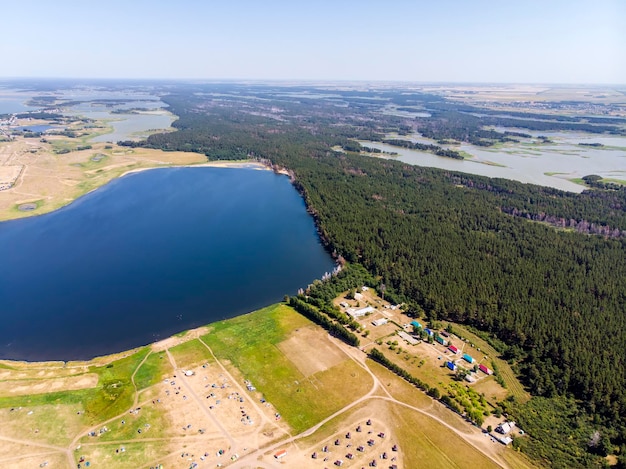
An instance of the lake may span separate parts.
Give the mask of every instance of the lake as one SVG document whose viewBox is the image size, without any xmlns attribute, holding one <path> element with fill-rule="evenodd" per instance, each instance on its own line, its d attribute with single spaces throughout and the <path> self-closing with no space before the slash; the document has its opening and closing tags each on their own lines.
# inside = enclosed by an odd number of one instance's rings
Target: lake
<svg viewBox="0 0 626 469">
<path fill-rule="evenodd" d="M 150 343 L 184 330 L 245 313 L 282 300 L 284 294 L 292 294 L 334 268 L 334 263 L 321 244 L 312 219 L 306 211 L 304 202 L 285 176 L 267 171 L 203 167 L 158 169 L 127 175 L 79 199 L 70 205 L 50 214 L 0 223 L 0 305 L 0 358 L 27 360 L 77 360 L 117 352 Z"/>
<path fill-rule="evenodd" d="M 61 129 L 60 127 L 56 127 L 52 125 L 49 125 L 41 124 L 39 125 L 35 125 L 16 127 L 12 129 L 14 130 L 23 131 L 27 132 L 42 133 L 52 129 L 58 128 Z"/>
<path fill-rule="evenodd" d="M 463 160 L 441 157 L 427 152 L 402 148 L 378 142 L 360 141 L 362 145 L 398 155 L 376 154 L 376 157 L 398 160 L 409 164 L 444 169 L 497 178 L 503 178 L 550 187 L 572 192 L 582 192 L 586 187 L 569 180 L 592 174 L 596 174 L 606 178 L 626 181 L 626 138 L 619 136 L 590 134 L 577 132 L 539 132 L 551 139 L 551 143 L 539 144 L 532 139 L 523 139 L 518 143 L 509 143 L 495 148 L 481 147 L 465 143 L 458 145 L 442 145 L 443 147 L 465 152 L 473 157 Z M 419 135 L 412 135 L 402 138 L 416 142 L 438 145 L 435 141 Z M 604 148 L 580 146 L 579 143 L 602 143 Z M 515 129 L 501 127 L 496 129 L 502 131 Z M 388 138 L 398 138 L 395 134 Z"/>
<path fill-rule="evenodd" d="M 127 93 L 123 94 L 102 92 L 98 93 L 92 91 L 81 94 L 68 94 L 63 97 L 70 99 L 90 99 L 69 107 L 65 114 L 84 117 L 95 120 L 108 120 L 107 124 L 112 127 L 112 132 L 91 138 L 91 142 L 110 142 L 115 143 L 121 140 L 138 140 L 157 130 L 169 129 L 176 118 L 165 110 L 166 104 L 158 99 L 147 100 L 148 95 L 140 93 Z M 97 99 L 125 99 L 129 101 L 115 104 L 104 104 Z M 130 109 L 142 109 L 142 112 L 131 112 Z"/>
<path fill-rule="evenodd" d="M 146 114 L 111 114 L 105 119 L 121 119 L 111 121 L 107 123 L 113 127 L 113 132 L 95 137 L 90 141 L 95 142 L 110 142 L 115 143 L 121 140 L 138 140 L 137 135 L 141 135 L 152 130 L 161 130 L 170 128 L 172 123 L 176 118 L 172 115 L 163 111 L 162 113 Z M 91 117 L 88 112 L 85 117 Z"/>
<path fill-rule="evenodd" d="M 36 108 L 25 104 L 28 100 L 32 98 L 32 94 L 24 94 L 12 89 L 8 89 L 0 87 L 0 114 L 11 114 L 34 110 L 38 108 Z"/>
</svg>

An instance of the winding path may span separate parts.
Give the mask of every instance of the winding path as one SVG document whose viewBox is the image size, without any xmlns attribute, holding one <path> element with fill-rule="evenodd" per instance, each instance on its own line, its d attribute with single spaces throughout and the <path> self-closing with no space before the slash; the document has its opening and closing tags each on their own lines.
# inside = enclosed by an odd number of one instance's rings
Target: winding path
<svg viewBox="0 0 626 469">
<path fill-rule="evenodd" d="M 378 400 L 388 402 L 411 410 L 434 420 L 457 435 L 499 467 L 509 467 L 506 462 L 485 451 L 484 442 L 480 435 L 460 431 L 457 427 L 447 422 L 432 412 L 412 405 L 394 398 L 367 364 L 367 356 L 363 351 L 347 345 L 335 338 L 328 336 L 329 341 L 345 355 L 368 373 L 372 380 L 372 385 L 367 393 L 332 414 L 315 425 L 296 435 L 287 434 L 287 438 L 275 440 L 244 454 L 236 461 L 224 461 L 224 465 L 234 469 L 258 468 L 279 469 L 285 466 L 264 455 L 291 444 L 297 444 L 298 440 L 312 435 L 329 422 L 339 417 L 364 402 Z M 45 451 L 30 453 L 26 456 L 46 456 L 65 453 L 70 468 L 74 468 L 76 463 L 74 456 L 76 445 L 87 434 L 124 416 L 128 409 L 122 413 L 79 432 L 66 447 L 15 438 L 0 436 L 0 440 L 34 447 Z M 237 442 L 216 417 L 210 412 L 205 403 L 194 391 L 183 371 L 179 369 L 168 347 L 166 353 L 171 364 L 187 392 L 195 401 L 203 412 L 214 424 L 218 431 L 230 444 L 228 455 L 241 454 L 242 444 Z M 246 394 L 242 387 L 217 358 L 210 347 L 202 339 L 197 338 L 210 353 L 215 362 L 242 395 Z M 152 352 L 149 352 L 137 366 L 131 377 L 134 393 L 132 409 L 143 403 L 139 403 L 139 391 L 135 382 L 136 374 Z M 264 423 L 284 432 L 284 429 L 271 420 L 252 398 L 248 400 Z M 85 446 L 95 446 L 125 443 L 130 443 L 136 440 L 121 440 L 106 442 L 87 442 Z M 179 438 L 148 438 L 141 441 L 171 441 Z M 18 460 L 24 456 L 16 457 L 1 457 L 0 463 Z M 203 437 L 192 437 L 193 440 L 205 440 L 207 435 Z M 262 431 L 264 426 L 259 424 L 256 434 Z M 180 440 L 190 441 L 190 437 L 185 437 Z M 434 400 L 433 405 L 443 405 Z"/>
<path fill-rule="evenodd" d="M 373 385 L 368 393 L 337 411 L 317 424 L 299 434 L 264 447 L 247 454 L 228 467 L 235 469 L 259 468 L 274 469 L 282 466 L 259 460 L 266 453 L 271 452 L 294 442 L 299 439 L 310 436 L 327 423 L 367 400 L 384 400 L 412 410 L 433 419 L 456 434 L 499 467 L 506 468 L 507 466 L 486 452 L 474 442 L 475 438 L 468 438 L 472 436 L 462 432 L 437 416 L 419 408 L 398 400 L 391 395 L 380 382 L 379 378 L 371 371 L 365 362 L 366 354 L 352 347 L 346 345 L 329 335 L 331 342 L 356 363 L 369 373 L 373 380 Z M 380 388 L 387 396 L 378 396 L 374 394 Z M 356 351 L 358 355 L 354 356 Z"/>
</svg>

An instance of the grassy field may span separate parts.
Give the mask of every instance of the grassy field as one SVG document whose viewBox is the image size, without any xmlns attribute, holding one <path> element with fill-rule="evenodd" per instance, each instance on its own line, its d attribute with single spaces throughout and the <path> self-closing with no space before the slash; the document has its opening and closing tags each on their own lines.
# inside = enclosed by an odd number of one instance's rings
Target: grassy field
<svg viewBox="0 0 626 469">
<path fill-rule="evenodd" d="M 105 420 L 123 412 L 131 406 L 134 398 L 135 389 L 131 381 L 132 375 L 149 352 L 149 348 L 144 348 L 131 355 L 101 367 L 95 367 L 91 370 L 99 374 L 98 386 L 84 403 L 85 415 L 94 422 Z"/>
<path fill-rule="evenodd" d="M 76 455 L 83 458 L 85 462 L 91 462 L 92 467 L 103 467 L 115 469 L 151 467 L 153 465 L 157 465 L 169 456 L 170 450 L 169 445 L 158 442 L 127 442 L 123 443 L 103 445 L 101 444 L 83 445 Z M 177 467 L 170 464 L 168 467 Z M 123 448 L 123 452 L 118 451 Z"/>
<path fill-rule="evenodd" d="M 167 434 L 172 432 L 168 432 L 168 427 L 166 419 L 159 408 L 148 406 L 143 406 L 140 412 L 136 415 L 125 414 L 114 421 L 107 424 L 108 431 L 98 436 L 97 442 L 123 441 L 161 438 Z M 80 440 L 80 444 L 94 442 L 93 437 L 87 436 Z M 138 433 L 139 428 L 142 432 Z"/>
<path fill-rule="evenodd" d="M 32 394 L 21 396 L 6 396 L 0 398 L 0 408 L 15 407 L 30 407 L 52 405 L 70 405 L 81 404 L 88 422 L 94 422 L 112 417 L 123 411 L 131 405 L 135 391 L 131 381 L 131 376 L 137 367 L 149 352 L 149 348 L 143 348 L 127 357 L 116 360 L 103 366 L 89 366 L 89 372 L 97 374 L 98 380 L 96 387 L 72 391 L 61 391 L 57 392 Z"/>
<path fill-rule="evenodd" d="M 0 418 L 3 422 L 0 435 L 17 435 L 21 438 L 27 438 L 35 442 L 61 446 L 69 444 L 75 435 L 83 426 L 85 422 L 84 416 L 78 413 L 83 409 L 80 403 L 72 404 L 49 404 L 25 406 L 21 408 L 0 408 Z"/>
<path fill-rule="evenodd" d="M 406 411 L 403 407 L 390 403 L 389 410 L 396 424 L 396 431 L 404 451 L 406 467 L 419 467 L 423 464 L 435 468 L 495 468 L 497 465 L 457 435 L 451 432 L 434 420 L 418 413 Z M 454 451 L 447 450 L 454 448 Z"/>
<path fill-rule="evenodd" d="M 214 361 L 210 352 L 203 343 L 196 339 L 193 339 L 171 348 L 170 347 L 170 352 L 176 361 L 176 365 L 180 368 L 189 368 L 204 364 L 205 363 L 210 363 Z"/>
<path fill-rule="evenodd" d="M 173 369 L 164 350 L 159 352 L 151 353 L 146 360 L 137 371 L 135 375 L 134 380 L 138 390 L 143 390 L 158 383 L 168 375 L 172 373 Z"/>
<path fill-rule="evenodd" d="M 220 360 L 225 359 L 231 363 L 264 394 L 265 398 L 281 411 L 282 416 L 296 432 L 306 429 L 366 393 L 371 385 L 364 370 L 347 358 L 340 363 L 326 370 L 307 376 L 300 372 L 295 365 L 276 345 L 287 339 L 290 333 L 301 328 L 316 328 L 313 324 L 285 305 L 275 305 L 252 314 L 217 323 L 210 333 L 201 338 L 209 345 Z"/>
</svg>

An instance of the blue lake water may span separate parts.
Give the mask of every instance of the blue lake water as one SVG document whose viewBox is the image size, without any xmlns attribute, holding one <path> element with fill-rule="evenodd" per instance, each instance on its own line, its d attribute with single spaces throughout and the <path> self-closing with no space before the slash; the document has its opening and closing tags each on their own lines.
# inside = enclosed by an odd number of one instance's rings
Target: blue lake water
<svg viewBox="0 0 626 469">
<path fill-rule="evenodd" d="M 15 130 L 28 131 L 38 133 L 42 133 L 48 130 L 56 128 L 55 126 L 42 124 L 38 125 L 35 125 L 16 127 Z"/>
<path fill-rule="evenodd" d="M 25 105 L 24 102 L 28 100 L 30 96 L 19 97 L 14 95 L 3 95 L 0 89 L 0 114 L 8 114 L 19 113 L 34 110 L 38 108 L 30 106 Z"/>
<path fill-rule="evenodd" d="M 248 312 L 281 300 L 284 294 L 292 294 L 333 268 L 333 261 L 323 248 L 303 201 L 285 177 L 270 172 L 246 169 L 198 168 L 171 168 L 152 170 L 125 176 L 55 212 L 37 217 L 0 223 L 0 359 L 63 360 L 86 359 L 146 344 L 180 331 Z"/>
</svg>

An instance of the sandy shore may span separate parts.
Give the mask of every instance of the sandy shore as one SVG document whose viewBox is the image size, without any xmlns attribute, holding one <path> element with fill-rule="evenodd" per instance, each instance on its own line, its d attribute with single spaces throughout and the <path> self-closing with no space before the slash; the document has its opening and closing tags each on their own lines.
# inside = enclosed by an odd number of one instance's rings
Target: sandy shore
<svg viewBox="0 0 626 469">
<path fill-rule="evenodd" d="M 271 170 L 271 168 L 261 163 L 249 160 L 236 161 L 230 160 L 221 160 L 219 161 L 213 161 L 204 163 L 185 165 L 170 165 L 164 164 L 160 166 L 133 169 L 123 173 L 119 177 L 125 176 L 129 174 L 152 170 L 162 168 L 190 168 L 205 167 L 228 168 L 244 168 L 256 170 Z"/>
</svg>

